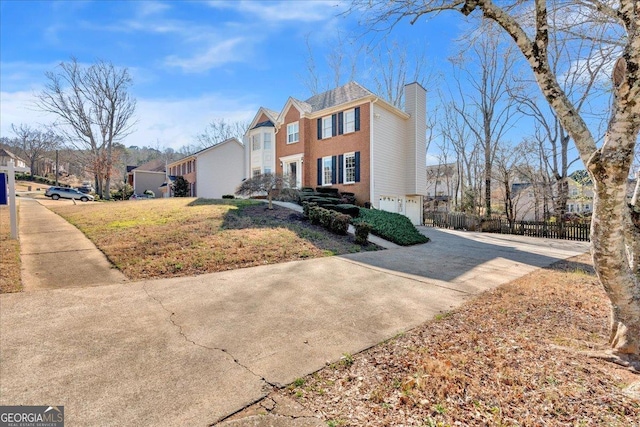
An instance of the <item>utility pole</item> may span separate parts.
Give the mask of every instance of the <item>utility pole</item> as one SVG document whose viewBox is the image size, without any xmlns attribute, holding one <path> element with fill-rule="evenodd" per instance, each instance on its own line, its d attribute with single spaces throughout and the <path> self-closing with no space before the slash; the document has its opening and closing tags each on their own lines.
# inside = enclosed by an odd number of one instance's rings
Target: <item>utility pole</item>
<svg viewBox="0 0 640 427">
<path fill-rule="evenodd" d="M 55 176 L 55 185 L 58 186 L 59 168 L 59 151 L 60 150 L 56 149 L 56 155 L 55 160 L 56 158 Z"/>
</svg>

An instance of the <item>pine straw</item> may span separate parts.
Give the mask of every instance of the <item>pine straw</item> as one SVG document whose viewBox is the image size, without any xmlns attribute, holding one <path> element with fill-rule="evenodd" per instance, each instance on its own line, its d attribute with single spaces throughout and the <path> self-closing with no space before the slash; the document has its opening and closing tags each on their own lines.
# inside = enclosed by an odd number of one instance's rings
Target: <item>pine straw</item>
<svg viewBox="0 0 640 427">
<path fill-rule="evenodd" d="M 387 426 L 391 425 L 424 426 L 640 426 L 640 403 L 622 390 L 629 384 L 639 380 L 638 376 L 605 361 L 588 357 L 585 352 L 606 349 L 609 302 L 594 276 L 588 256 L 584 255 L 531 274 L 479 297 L 459 309 L 354 357 L 346 356 L 341 363 L 330 366 L 307 378 L 300 387 L 292 386 L 277 393 L 291 396 L 330 425 L 367 426 Z"/>
</svg>

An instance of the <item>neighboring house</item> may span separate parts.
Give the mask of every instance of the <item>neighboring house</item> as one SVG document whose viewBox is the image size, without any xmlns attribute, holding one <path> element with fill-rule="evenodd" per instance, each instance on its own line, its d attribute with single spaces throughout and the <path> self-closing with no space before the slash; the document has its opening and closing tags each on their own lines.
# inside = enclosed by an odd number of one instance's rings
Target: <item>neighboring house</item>
<svg viewBox="0 0 640 427">
<path fill-rule="evenodd" d="M 406 215 L 416 224 L 422 224 L 423 206 L 426 184 L 426 90 L 416 82 L 405 86 L 406 112 L 398 109 L 355 82 L 351 82 L 343 86 L 314 96 L 304 101 L 290 97 L 280 113 L 262 108 L 256 114 L 245 136 L 246 161 L 245 178 L 259 173 L 272 172 L 294 177 L 297 188 L 328 186 L 337 188 L 341 191 L 354 193 L 358 204 L 370 203 L 373 207 Z"/>
<path fill-rule="evenodd" d="M 162 159 L 156 159 L 135 167 L 127 166 L 128 184 L 132 186 L 135 194 L 142 194 L 148 190 L 153 192 L 156 197 L 162 197 L 162 192 L 160 188 L 166 180 L 166 176 L 165 161 Z"/>
<path fill-rule="evenodd" d="M 448 211 L 452 210 L 452 202 L 455 201 L 457 192 L 460 184 L 460 180 L 458 174 L 458 168 L 456 163 L 449 163 L 436 165 L 426 167 L 426 194 L 425 205 L 426 209 L 433 211 Z"/>
<path fill-rule="evenodd" d="M 182 176 L 190 183 L 190 197 L 219 198 L 227 194 L 233 194 L 244 178 L 244 160 L 245 152 L 243 144 L 237 138 L 231 138 L 169 164 L 168 168 L 170 176 Z"/>
<path fill-rule="evenodd" d="M 27 165 L 25 161 L 8 150 L 0 147 L 0 166 L 8 166 L 10 160 L 13 160 L 15 168 L 27 168 Z"/>
<path fill-rule="evenodd" d="M 567 203 L 567 213 L 574 213 L 583 214 L 592 212 L 594 195 L 593 186 L 590 180 L 584 180 L 581 182 L 570 177 L 568 178 L 569 196 Z"/>
</svg>

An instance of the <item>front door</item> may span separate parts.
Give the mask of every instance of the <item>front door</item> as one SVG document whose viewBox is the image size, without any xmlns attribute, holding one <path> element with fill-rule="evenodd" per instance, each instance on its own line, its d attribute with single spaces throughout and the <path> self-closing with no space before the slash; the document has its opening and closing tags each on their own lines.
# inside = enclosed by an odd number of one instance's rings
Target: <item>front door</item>
<svg viewBox="0 0 640 427">
<path fill-rule="evenodd" d="M 285 177 L 289 178 L 290 176 L 291 181 L 288 181 L 297 188 L 301 188 L 301 169 L 299 164 L 300 160 L 291 161 L 285 162 L 284 167 L 284 171 Z"/>
</svg>

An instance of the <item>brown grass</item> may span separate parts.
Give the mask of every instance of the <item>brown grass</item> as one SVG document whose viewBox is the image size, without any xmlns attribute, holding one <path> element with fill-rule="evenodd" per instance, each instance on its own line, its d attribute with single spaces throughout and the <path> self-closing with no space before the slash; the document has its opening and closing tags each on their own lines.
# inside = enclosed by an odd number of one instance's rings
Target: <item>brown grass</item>
<svg viewBox="0 0 640 427">
<path fill-rule="evenodd" d="M 624 392 L 626 385 L 639 380 L 638 376 L 605 361 L 588 357 L 585 353 L 606 348 L 609 302 L 593 274 L 588 255 L 570 261 L 557 263 L 552 268 L 535 272 L 486 294 L 456 310 L 390 341 L 353 357 L 352 363 L 339 363 L 306 378 L 300 387 L 293 386 L 277 393 L 293 397 L 309 411 L 333 425 L 360 426 L 416 425 L 425 426 L 640 426 L 640 402 Z"/>
<path fill-rule="evenodd" d="M 319 257 L 363 250 L 351 237 L 334 235 L 301 219 L 299 215 L 288 209 L 277 207 L 272 211 L 266 209 L 266 205 L 260 202 L 239 200 L 221 201 L 187 198 L 174 198 L 170 199 L 65 205 L 47 204 L 50 208 L 78 227 L 105 253 L 112 263 L 131 279 L 162 277 L 185 276 L 288 261 Z M 376 249 L 371 245 L 364 250 Z"/>
<path fill-rule="evenodd" d="M 11 240 L 10 215 L 8 206 L 0 206 L 0 293 L 22 292 L 21 273 L 20 251 L 19 240 Z"/>
</svg>

